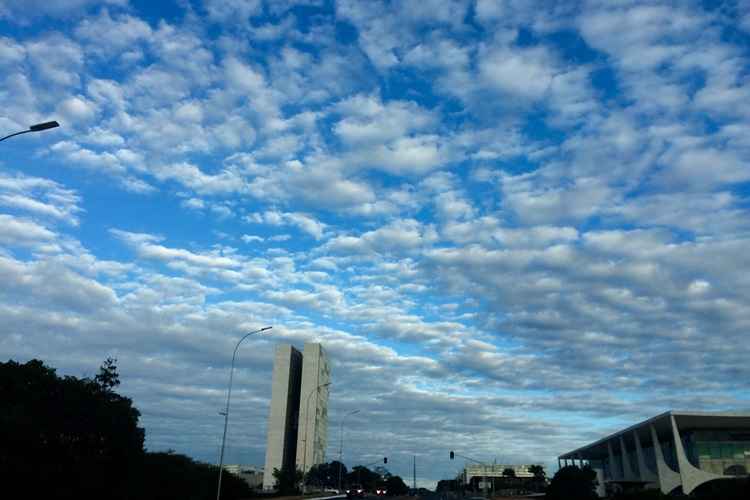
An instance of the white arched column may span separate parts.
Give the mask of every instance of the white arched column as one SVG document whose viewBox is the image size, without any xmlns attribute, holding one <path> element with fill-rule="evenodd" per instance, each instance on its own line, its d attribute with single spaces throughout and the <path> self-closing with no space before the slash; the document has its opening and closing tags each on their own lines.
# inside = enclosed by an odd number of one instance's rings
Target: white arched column
<svg viewBox="0 0 750 500">
<path fill-rule="evenodd" d="M 655 456 L 660 489 L 664 494 L 668 494 L 683 483 L 682 482 L 680 474 L 669 467 L 664 458 L 661 446 L 659 442 L 657 434 L 653 425 L 651 423 L 650 428 Z"/>
<path fill-rule="evenodd" d="M 683 491 L 684 495 L 689 495 L 697 487 L 709 481 L 716 479 L 726 478 L 727 476 L 718 475 L 697 468 L 690 463 L 685 453 L 679 432 L 673 415 L 670 415 L 670 422 L 675 443 L 675 448 L 681 479 Z"/>
</svg>

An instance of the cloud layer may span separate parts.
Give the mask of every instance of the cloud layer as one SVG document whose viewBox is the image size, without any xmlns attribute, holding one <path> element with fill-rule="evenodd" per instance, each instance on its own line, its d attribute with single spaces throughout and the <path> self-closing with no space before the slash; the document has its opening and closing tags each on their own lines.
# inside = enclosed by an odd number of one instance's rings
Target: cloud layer
<svg viewBox="0 0 750 500">
<path fill-rule="evenodd" d="M 451 448 L 478 459 L 552 464 L 555 456 L 611 430 L 668 409 L 717 410 L 750 408 L 744 382 L 750 378 L 746 337 L 750 326 L 749 225 L 750 140 L 750 27 L 746 1 L 709 8 L 699 2 L 547 2 L 542 8 L 517 1 L 329 2 L 179 2 L 162 12 L 139 10 L 125 1 L 71 2 L 4 2 L 0 7 L 0 128 L 10 133 L 46 119 L 59 119 L 62 128 L 3 141 L 0 180 L 0 356 L 22 360 L 39 357 L 68 374 L 91 374 L 106 356 L 118 357 L 124 390 L 142 411 L 149 449 L 172 448 L 210 462 L 216 459 L 230 352 L 243 331 L 270 324 L 275 328 L 240 351 L 227 461 L 263 464 L 272 352 L 278 342 L 321 341 L 334 362 L 329 458 L 338 456 L 339 418 L 352 409 L 362 410 L 347 421 L 344 459 L 350 466 L 388 455 L 392 471 L 406 476 L 416 454 L 421 485 L 457 473 L 446 452 Z"/>
</svg>

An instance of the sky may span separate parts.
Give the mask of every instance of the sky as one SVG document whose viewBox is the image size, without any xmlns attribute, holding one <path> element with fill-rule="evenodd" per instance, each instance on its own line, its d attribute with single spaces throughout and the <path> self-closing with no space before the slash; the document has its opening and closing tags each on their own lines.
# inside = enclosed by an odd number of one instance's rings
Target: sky
<svg viewBox="0 0 750 500">
<path fill-rule="evenodd" d="M 273 330 L 248 339 L 239 349 L 225 462 L 263 465 L 275 345 L 322 342 L 332 361 L 328 458 L 338 458 L 341 418 L 358 409 L 345 423 L 344 461 L 350 466 L 388 458 L 391 472 L 410 478 L 413 455 L 420 487 L 455 476 L 464 463 L 447 459 L 450 450 L 486 462 L 556 464 L 556 456 L 665 410 L 750 411 L 750 273 L 750 1 L 692 2 L 469 0 L 372 1 L 260 0 L 0 0 L 0 136 L 54 118 L 62 127 L 0 143 L 0 360 L 41 359 L 64 375 L 92 376 L 106 357 L 117 357 L 123 392 L 141 412 L 148 450 L 174 450 L 216 464 L 232 349 L 243 333 L 271 324 Z"/>
</svg>

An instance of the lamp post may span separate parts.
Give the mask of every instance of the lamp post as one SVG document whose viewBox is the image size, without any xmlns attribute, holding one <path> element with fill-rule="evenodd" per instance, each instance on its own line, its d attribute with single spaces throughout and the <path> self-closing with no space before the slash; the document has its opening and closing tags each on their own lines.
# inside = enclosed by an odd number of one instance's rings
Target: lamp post
<svg viewBox="0 0 750 500">
<path fill-rule="evenodd" d="M 342 419 L 340 429 L 340 438 L 339 461 L 339 473 L 338 484 L 339 494 L 342 490 L 342 486 L 343 452 L 343 433 L 344 423 L 347 417 L 359 413 L 360 410 L 357 409 L 350 412 L 345 415 Z"/>
<path fill-rule="evenodd" d="M 330 386 L 332 382 L 328 382 L 323 384 L 318 385 L 315 389 L 310 391 L 307 397 L 306 403 L 305 420 L 305 430 L 303 452 L 303 466 L 302 471 L 303 475 L 302 486 L 303 494 L 305 494 L 306 488 L 305 473 L 306 475 L 306 461 L 307 455 L 306 455 L 308 435 L 309 419 L 309 408 L 310 398 L 313 394 L 318 392 L 321 388 Z M 317 420 L 317 409 L 316 411 L 316 422 Z"/>
<path fill-rule="evenodd" d="M 260 333 L 264 331 L 270 330 L 273 326 L 268 326 L 248 333 L 241 338 L 237 343 L 234 349 L 231 365 L 226 406 L 224 413 L 224 425 L 220 457 L 218 481 L 217 494 L 217 500 L 220 500 L 223 465 L 226 437 L 228 425 L 229 414 L 233 377 L 233 372 L 237 351 L 240 345 L 245 339 L 254 334 Z"/>
<path fill-rule="evenodd" d="M 28 128 L 30 129 L 11 134 L 4 137 L 0 138 L 0 141 L 19 135 L 33 132 L 37 132 L 53 128 L 60 127 L 59 123 L 56 121 L 51 121 L 33 125 Z"/>
</svg>

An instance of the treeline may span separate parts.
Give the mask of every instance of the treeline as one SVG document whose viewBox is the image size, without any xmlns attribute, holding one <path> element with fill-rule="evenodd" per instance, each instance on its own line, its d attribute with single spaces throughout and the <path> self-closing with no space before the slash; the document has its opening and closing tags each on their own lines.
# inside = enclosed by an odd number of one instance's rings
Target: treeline
<svg viewBox="0 0 750 500">
<path fill-rule="evenodd" d="M 310 488 L 318 490 L 334 490 L 339 488 L 339 477 L 343 488 L 360 485 L 367 491 L 386 490 L 388 496 L 395 496 L 407 494 L 409 490 L 401 477 L 386 471 L 381 474 L 364 466 L 355 466 L 350 470 L 342 463 L 335 460 L 331 462 L 315 465 L 304 476 L 304 483 Z M 276 488 L 282 495 L 298 494 L 303 480 L 302 472 L 298 469 L 294 475 L 289 472 L 284 472 L 274 469 L 274 475 L 276 482 Z"/>
<path fill-rule="evenodd" d="M 23 364 L 12 361 L 0 364 L 0 475 L 6 498 L 22 498 L 136 500 L 208 500 L 216 497 L 218 468 L 174 453 L 151 453 L 144 449 L 144 429 L 138 426 L 139 412 L 130 399 L 115 393 L 119 378 L 114 360 L 108 359 L 94 378 L 59 377 L 53 369 L 36 359 Z M 222 499 L 233 500 L 251 497 L 251 491 L 245 482 L 236 476 L 225 472 L 222 482 Z"/>
</svg>

